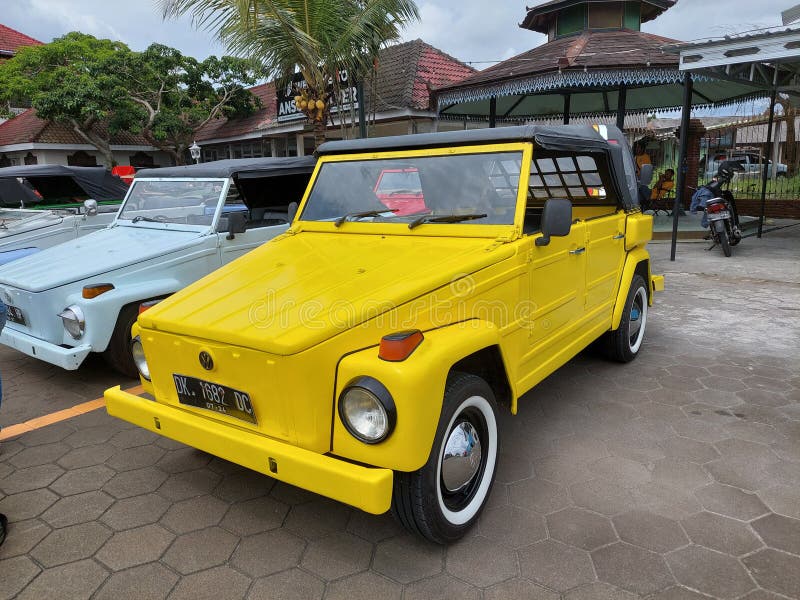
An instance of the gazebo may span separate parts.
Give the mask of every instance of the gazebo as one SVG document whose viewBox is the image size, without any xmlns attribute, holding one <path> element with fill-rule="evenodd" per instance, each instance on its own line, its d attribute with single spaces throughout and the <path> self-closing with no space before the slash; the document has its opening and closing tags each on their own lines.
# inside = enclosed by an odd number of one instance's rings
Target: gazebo
<svg viewBox="0 0 800 600">
<path fill-rule="evenodd" d="M 529 9 L 520 27 L 548 35 L 548 41 L 540 46 L 481 71 L 454 84 L 435 90 L 440 119 L 488 120 L 490 128 L 500 121 L 521 122 L 548 116 L 562 115 L 565 123 L 574 115 L 617 115 L 617 124 L 622 127 L 626 113 L 648 113 L 660 109 L 673 109 L 683 106 L 684 77 L 679 68 L 679 56 L 663 51 L 666 45 L 678 43 L 674 40 L 641 31 L 641 24 L 656 18 L 675 4 L 675 0 L 552 0 Z M 740 100 L 763 93 L 744 82 L 699 75 L 693 79 L 692 102 L 693 106 L 713 106 Z"/>
</svg>

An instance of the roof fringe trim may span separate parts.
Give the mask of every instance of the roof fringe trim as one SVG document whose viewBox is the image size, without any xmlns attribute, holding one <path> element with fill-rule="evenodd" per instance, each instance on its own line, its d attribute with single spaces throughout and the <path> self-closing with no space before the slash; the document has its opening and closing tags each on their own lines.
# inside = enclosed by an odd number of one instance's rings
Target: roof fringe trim
<svg viewBox="0 0 800 600">
<path fill-rule="evenodd" d="M 448 104 L 455 104 L 485 100 L 495 96 L 509 96 L 557 91 L 567 88 L 628 85 L 639 86 L 681 83 L 684 74 L 677 69 L 651 69 L 579 70 L 570 70 L 529 77 L 500 84 L 444 93 L 437 97 L 438 108 Z M 711 77 L 700 75 L 693 76 L 695 81 L 713 81 Z"/>
</svg>

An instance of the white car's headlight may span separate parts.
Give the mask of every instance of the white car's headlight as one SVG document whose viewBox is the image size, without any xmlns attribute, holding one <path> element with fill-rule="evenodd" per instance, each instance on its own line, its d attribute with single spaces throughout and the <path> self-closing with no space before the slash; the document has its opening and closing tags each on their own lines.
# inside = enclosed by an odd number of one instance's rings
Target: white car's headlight
<svg viewBox="0 0 800 600">
<path fill-rule="evenodd" d="M 381 442 L 388 437 L 394 428 L 396 421 L 396 409 L 392 396 L 380 382 L 370 377 L 360 377 L 347 386 L 340 396 L 339 403 L 339 413 L 342 421 L 349 433 L 364 443 L 373 444 Z"/>
<path fill-rule="evenodd" d="M 62 311 L 58 316 L 61 317 L 64 328 L 74 340 L 80 339 L 83 335 L 85 331 L 85 319 L 83 311 L 76 305 L 71 305 Z"/>
<path fill-rule="evenodd" d="M 137 368 L 142 377 L 143 377 L 150 382 L 150 373 L 140 337 L 138 335 L 131 340 L 131 349 L 132 357 Z"/>
</svg>

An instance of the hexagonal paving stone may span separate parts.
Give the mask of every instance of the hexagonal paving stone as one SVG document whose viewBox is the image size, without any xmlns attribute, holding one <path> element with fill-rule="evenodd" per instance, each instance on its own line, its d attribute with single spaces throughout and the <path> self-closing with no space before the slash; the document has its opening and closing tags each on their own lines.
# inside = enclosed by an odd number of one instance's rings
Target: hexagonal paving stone
<svg viewBox="0 0 800 600">
<path fill-rule="evenodd" d="M 247 597 L 248 600 L 318 600 L 322 598 L 325 590 L 325 584 L 315 576 L 299 569 L 295 568 L 265 578 L 259 579 L 254 583 Z"/>
<path fill-rule="evenodd" d="M 572 498 L 577 506 L 610 516 L 621 513 L 629 509 L 636 502 L 631 492 L 612 481 L 605 479 L 593 479 L 593 480 L 572 485 L 569 489 Z"/>
<path fill-rule="evenodd" d="M 55 528 L 63 527 L 96 520 L 113 504 L 114 499 L 104 493 L 96 490 L 60 499 L 42 515 L 42 519 Z"/>
<path fill-rule="evenodd" d="M 22 556 L 10 558 L 4 560 L 0 560 L 0 571 L 3 575 L 2 586 L 0 586 L 0 600 L 9 600 L 14 597 L 28 585 L 30 581 L 39 574 L 40 568 L 32 561 L 28 557 Z"/>
<path fill-rule="evenodd" d="M 800 556 L 800 520 L 787 517 L 781 515 L 771 514 L 755 521 L 751 523 L 752 528 L 761 536 L 767 546 L 795 554 Z"/>
<path fill-rule="evenodd" d="M 52 567 L 90 557 L 111 537 L 112 533 L 107 527 L 95 522 L 91 522 L 67 527 L 53 531 L 41 542 L 34 548 L 30 555 L 41 564 L 46 567 Z"/>
<path fill-rule="evenodd" d="M 735 556 L 740 556 L 752 552 L 763 545 L 748 525 L 736 520 L 709 512 L 702 512 L 682 520 L 684 529 L 694 543 L 712 549 Z"/>
<path fill-rule="evenodd" d="M 592 550 L 616 541 L 617 537 L 608 518 L 577 508 L 568 508 L 547 516 L 548 529 L 552 538 L 586 550 Z"/>
<path fill-rule="evenodd" d="M 675 577 L 681 584 L 711 596 L 722 599 L 736 598 L 752 590 L 755 586 L 745 570 L 735 558 L 721 553 L 698 546 L 690 546 L 667 554 L 666 559 Z"/>
<path fill-rule="evenodd" d="M 758 583 L 764 588 L 793 598 L 800 596 L 800 557 L 794 556 L 772 549 L 765 549 L 743 559 L 745 565 Z"/>
<path fill-rule="evenodd" d="M 0 491 L 8 495 L 18 494 L 22 492 L 46 488 L 64 473 L 63 469 L 54 464 L 49 464 L 17 470 L 10 475 L 0 480 Z"/>
<path fill-rule="evenodd" d="M 592 552 L 592 557 L 599 579 L 620 588 L 642 596 L 656 592 L 674 584 L 674 580 L 667 567 L 661 555 L 623 542 L 619 542 Z"/>
<path fill-rule="evenodd" d="M 377 542 L 401 534 L 404 530 L 391 515 L 387 513 L 383 515 L 374 515 L 360 511 L 353 511 L 347 526 L 347 531 L 356 535 L 370 542 Z"/>
<path fill-rule="evenodd" d="M 23 439 L 25 446 L 30 447 L 38 445 L 47 444 L 61 441 L 76 431 L 69 422 L 61 422 L 38 429 L 24 435 Z"/>
<path fill-rule="evenodd" d="M 175 533 L 181 534 L 219 524 L 229 508 L 228 504 L 215 497 L 206 495 L 173 504 L 160 520 L 160 523 Z"/>
<path fill-rule="evenodd" d="M 477 600 L 480 596 L 480 591 L 476 588 L 465 583 L 447 574 L 443 574 L 438 576 L 411 584 L 404 587 L 404 600 L 450 600 L 456 598 L 460 600 Z"/>
<path fill-rule="evenodd" d="M 768 513 L 768 509 L 756 494 L 747 493 L 737 488 L 720 484 L 712 484 L 695 491 L 695 496 L 707 510 L 741 520 L 748 521 Z"/>
<path fill-rule="evenodd" d="M 649 469 L 640 463 L 628 459 L 617 457 L 610 457 L 593 462 L 590 468 L 596 478 L 598 477 L 607 479 L 625 487 L 633 487 L 651 480 L 652 475 Z"/>
<path fill-rule="evenodd" d="M 570 456 L 562 454 L 545 457 L 534 461 L 534 469 L 537 477 L 561 485 L 568 485 L 577 482 L 591 480 L 594 476 L 586 464 L 577 460 Z"/>
<path fill-rule="evenodd" d="M 742 459 L 720 459 L 708 463 L 703 466 L 708 472 L 717 482 L 742 489 L 748 491 L 758 491 L 770 479 L 769 474 L 765 471 L 764 467 L 752 462 Z"/>
<path fill-rule="evenodd" d="M 720 455 L 717 449 L 709 443 L 695 440 L 684 437 L 677 436 L 665 439 L 658 444 L 660 448 L 664 451 L 665 455 L 669 457 L 694 463 L 701 464 L 719 458 Z"/>
<path fill-rule="evenodd" d="M 266 496 L 275 485 L 275 480 L 255 471 L 245 470 L 245 471 L 229 474 L 224 474 L 222 480 L 215 488 L 212 493 L 223 500 L 228 503 L 234 503 Z"/>
<path fill-rule="evenodd" d="M 117 571 L 158 560 L 176 537 L 172 534 L 158 525 L 147 525 L 142 527 L 115 533 L 97 553 L 96 558 L 114 571 Z"/>
<path fill-rule="evenodd" d="M 191 471 L 206 467 L 210 462 L 213 456 L 194 448 L 184 446 L 176 450 L 171 451 L 162 458 L 158 463 L 159 468 L 169 473 L 179 473 Z"/>
<path fill-rule="evenodd" d="M 174 502 L 208 494 L 215 488 L 222 479 L 221 475 L 214 472 L 209 469 L 205 468 L 171 475 L 158 490 L 159 494 Z"/>
<path fill-rule="evenodd" d="M 157 522 L 169 507 L 168 501 L 155 494 L 145 494 L 119 500 L 99 519 L 113 529 L 119 531 Z"/>
<path fill-rule="evenodd" d="M 400 583 L 408 583 L 438 574 L 442 571 L 444 553 L 442 547 L 432 544 L 415 536 L 404 535 L 380 543 L 377 545 L 372 564 L 372 569 Z"/>
<path fill-rule="evenodd" d="M 72 600 L 88 600 L 108 576 L 108 572 L 93 560 L 82 560 L 50 569 L 43 572 L 17 596 L 17 600 L 62 600 L 68 598 Z"/>
<path fill-rule="evenodd" d="M 515 548 L 526 546 L 546 538 L 547 534 L 544 518 L 537 513 L 512 506 L 502 506 L 485 510 L 481 515 L 478 526 L 480 534 L 487 539 Z"/>
<path fill-rule="evenodd" d="M 308 539 L 313 539 L 325 536 L 335 532 L 341 532 L 346 528 L 351 509 L 342 504 L 326 498 L 317 498 L 313 501 L 300 505 L 292 506 L 285 520 L 285 527 L 290 530 Z"/>
<path fill-rule="evenodd" d="M 154 467 L 127 471 L 116 475 L 109 480 L 103 487 L 104 491 L 118 499 L 122 499 L 152 492 L 158 489 L 168 477 L 166 473 Z"/>
<path fill-rule="evenodd" d="M 244 575 L 228 567 L 221 566 L 184 577 L 178 583 L 170 595 L 170 600 L 197 600 L 201 598 L 206 598 L 218 600 L 239 600 L 244 598 L 251 581 Z"/>
<path fill-rule="evenodd" d="M 621 539 L 625 541 L 655 552 L 661 553 L 681 547 L 688 544 L 689 540 L 684 533 L 679 523 L 650 512 L 637 510 L 617 516 L 613 518 L 614 525 Z"/>
<path fill-rule="evenodd" d="M 330 581 L 365 570 L 369 567 L 372 550 L 372 545 L 365 541 L 349 533 L 339 532 L 310 542 L 301 563 L 302 567 Z"/>
<path fill-rule="evenodd" d="M 680 586 L 676 586 L 648 597 L 648 600 L 707 600 L 710 598 L 704 594 L 700 594 L 687 588 Z"/>
<path fill-rule="evenodd" d="M 33 490 L 7 496 L 4 498 L 0 499 L 0 513 L 11 515 L 14 520 L 24 520 L 39 516 L 57 501 L 59 497 L 46 488 L 45 489 Z"/>
<path fill-rule="evenodd" d="M 104 465 L 96 465 L 72 470 L 65 473 L 49 486 L 51 489 L 60 495 L 64 496 L 77 494 L 99 490 L 109 481 L 114 477 L 115 473 L 113 470 Z"/>
<path fill-rule="evenodd" d="M 87 446 L 73 449 L 57 461 L 59 465 L 68 470 L 103 464 L 116 450 L 113 446 L 102 444 L 100 445 Z"/>
<path fill-rule="evenodd" d="M 138 427 L 118 432 L 110 439 L 109 443 L 118 448 L 128 448 L 147 445 L 152 443 L 158 439 L 158 435 L 147 430 Z"/>
<path fill-rule="evenodd" d="M 288 506 L 269 497 L 261 497 L 234 505 L 229 509 L 221 524 L 221 526 L 241 536 L 251 535 L 280 527 L 283 523 L 289 510 Z"/>
<path fill-rule="evenodd" d="M 162 559 L 165 563 L 184 575 L 225 563 L 230 557 L 238 542 L 236 537 L 218 527 L 212 527 L 203 530 L 185 534 L 177 538 Z"/>
<path fill-rule="evenodd" d="M 39 519 L 33 519 L 19 522 L 13 521 L 13 514 L 12 519 L 9 525 L 8 535 L 2 547 L 2 558 L 5 559 L 28 554 L 33 547 L 34 547 L 53 530 Z"/>
<path fill-rule="evenodd" d="M 9 459 L 9 463 L 19 469 L 43 465 L 55 462 L 70 451 L 70 447 L 63 443 L 57 442 L 58 443 L 48 444 L 27 448 L 17 453 Z"/>
<path fill-rule="evenodd" d="M 653 481 L 672 487 L 684 490 L 693 490 L 712 482 L 708 474 L 704 471 L 702 466 L 691 462 L 682 461 L 671 458 L 667 458 L 654 463 L 652 474 Z"/>
<path fill-rule="evenodd" d="M 118 472 L 138 469 L 151 466 L 157 463 L 160 458 L 165 454 L 164 450 L 154 445 L 149 445 L 140 447 L 119 449 L 104 463 L 108 466 Z"/>
<path fill-rule="evenodd" d="M 592 582 L 596 580 L 589 553 L 553 540 L 547 540 L 522 549 L 518 553 L 520 565 L 520 572 L 522 576 L 555 590 L 564 591 L 580 585 Z"/>
<path fill-rule="evenodd" d="M 633 491 L 636 506 L 643 510 L 656 514 L 668 519 L 679 520 L 702 510 L 702 506 L 691 490 L 677 488 L 654 482 L 650 482 L 636 487 Z"/>
<path fill-rule="evenodd" d="M 375 573 L 367 572 L 346 577 L 328 585 L 325 595 L 325 600 L 372 600 L 376 598 L 391 600 L 400 600 L 402 592 L 401 586 L 390 580 Z"/>
<path fill-rule="evenodd" d="M 637 600 L 637 596 L 603 582 L 597 582 L 588 585 L 573 589 L 564 595 L 564 600 Z"/>
<path fill-rule="evenodd" d="M 497 464 L 498 466 L 495 478 L 495 483 L 511 483 L 529 478 L 533 473 L 532 462 L 525 458 L 512 453 L 499 452 Z"/>
<path fill-rule="evenodd" d="M 759 492 L 759 496 L 769 507 L 773 512 L 797 519 L 800 519 L 800 488 L 791 487 L 782 485 L 776 485 Z"/>
<path fill-rule="evenodd" d="M 152 563 L 132 568 L 121 572 L 112 574 L 96 594 L 93 600 L 120 600 L 129 598 L 139 600 L 164 600 L 178 581 L 178 576 L 162 565 L 157 563 Z"/>
<path fill-rule="evenodd" d="M 558 594 L 520 577 L 516 577 L 490 587 L 484 590 L 484 600 L 506 600 L 512 598 L 515 600 L 559 600 Z"/>
<path fill-rule="evenodd" d="M 300 538 L 281 529 L 277 529 L 245 538 L 241 540 L 230 561 L 231 565 L 253 577 L 261 577 L 297 566 L 307 543 Z"/>
<path fill-rule="evenodd" d="M 108 441 L 115 433 L 114 429 L 106 425 L 82 428 L 65 438 L 64 442 L 73 448 L 76 448 L 93 445 L 102 444 Z"/>
<path fill-rule="evenodd" d="M 535 477 L 509 485 L 510 503 L 522 508 L 544 514 L 563 508 L 570 504 L 565 488 L 550 482 Z"/>
</svg>

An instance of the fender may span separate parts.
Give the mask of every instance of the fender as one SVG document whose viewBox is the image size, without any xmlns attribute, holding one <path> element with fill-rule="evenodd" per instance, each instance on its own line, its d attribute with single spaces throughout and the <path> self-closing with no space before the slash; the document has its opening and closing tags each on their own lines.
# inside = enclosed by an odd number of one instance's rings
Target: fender
<svg viewBox="0 0 800 600">
<path fill-rule="evenodd" d="M 620 325 L 630 286 L 637 267 L 642 261 L 646 262 L 647 268 L 647 284 L 652 290 L 650 265 L 650 257 L 648 251 L 641 247 L 637 247 L 632 251 L 627 254 L 618 289 L 612 319 L 612 330 L 616 330 Z M 653 293 L 648 293 L 648 305 L 653 306 Z"/>
<path fill-rule="evenodd" d="M 713 225 L 715 231 L 719 233 L 723 232 L 725 229 L 725 224 L 723 219 L 720 219 L 712 221 Z"/>
<path fill-rule="evenodd" d="M 421 468 L 429 457 L 440 415 L 447 376 L 452 366 L 461 359 L 487 347 L 501 344 L 501 337 L 494 323 L 475 319 L 424 332 L 425 339 L 404 362 L 388 362 L 379 358 L 377 345 L 345 356 L 338 364 L 334 399 L 332 451 L 335 455 L 374 466 L 409 472 Z M 397 421 L 393 433 L 383 442 L 373 445 L 364 444 L 348 433 L 341 421 L 338 411 L 338 400 L 342 392 L 355 378 L 366 375 L 379 380 L 392 395 L 397 411 Z"/>
</svg>

